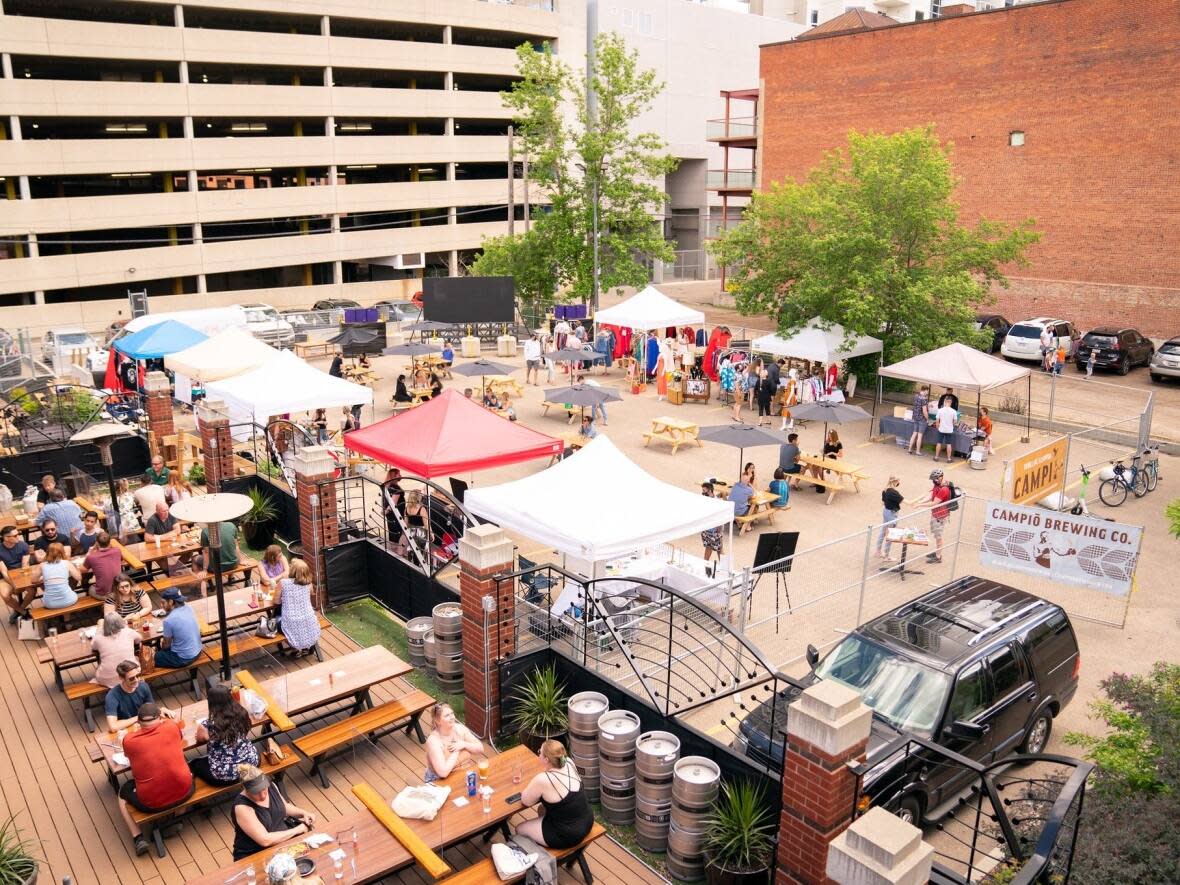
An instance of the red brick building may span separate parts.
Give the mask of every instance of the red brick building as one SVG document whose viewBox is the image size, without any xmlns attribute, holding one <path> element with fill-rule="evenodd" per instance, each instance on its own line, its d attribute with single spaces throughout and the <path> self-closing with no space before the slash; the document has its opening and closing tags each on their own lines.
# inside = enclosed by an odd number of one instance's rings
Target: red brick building
<svg viewBox="0 0 1180 885">
<path fill-rule="evenodd" d="M 802 177 L 830 149 L 843 144 L 848 130 L 888 132 L 933 123 L 940 138 L 952 142 L 963 219 L 985 217 L 1012 222 L 1032 216 L 1044 239 L 1030 251 L 1030 266 L 1010 270 L 1011 289 L 997 291 L 998 309 L 1013 321 L 1046 313 L 1074 321 L 1083 330 L 1104 322 L 1126 322 L 1153 336 L 1180 335 L 1180 27 L 1180 3 L 1175 0 L 1060 0 L 765 46 L 761 54 L 762 98 L 761 183 Z"/>
</svg>

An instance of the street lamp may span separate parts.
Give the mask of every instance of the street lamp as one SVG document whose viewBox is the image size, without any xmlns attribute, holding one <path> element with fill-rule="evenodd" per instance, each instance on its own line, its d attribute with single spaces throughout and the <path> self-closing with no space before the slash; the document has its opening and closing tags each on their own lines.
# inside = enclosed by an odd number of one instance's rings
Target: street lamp
<svg viewBox="0 0 1180 885">
<path fill-rule="evenodd" d="M 134 431 L 126 425 L 112 421 L 92 424 L 70 437 L 70 443 L 93 442 L 99 449 L 101 462 L 104 467 L 110 493 L 110 506 L 106 509 L 107 527 L 110 534 L 117 537 L 120 533 L 118 499 L 113 470 L 112 443 L 119 437 L 133 435 Z"/>
<path fill-rule="evenodd" d="M 245 495 L 233 493 L 213 493 L 202 496 L 196 496 L 178 501 L 171 506 L 171 512 L 179 521 L 203 525 L 207 534 L 219 614 L 219 633 L 221 648 L 221 674 L 224 681 L 229 682 L 232 678 L 220 549 L 220 525 L 238 518 L 248 512 L 251 506 L 251 499 Z"/>
</svg>

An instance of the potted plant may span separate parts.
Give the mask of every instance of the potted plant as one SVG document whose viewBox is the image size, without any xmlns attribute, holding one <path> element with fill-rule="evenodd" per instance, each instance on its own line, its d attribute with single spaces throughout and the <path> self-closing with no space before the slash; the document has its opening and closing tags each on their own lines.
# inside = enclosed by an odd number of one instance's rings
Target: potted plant
<svg viewBox="0 0 1180 885">
<path fill-rule="evenodd" d="M 206 477 L 204 465 L 199 462 L 194 462 L 188 470 L 188 477 L 189 482 L 195 485 L 202 486 L 206 484 Z"/>
<path fill-rule="evenodd" d="M 564 684 L 558 682 L 555 670 L 551 665 L 532 671 L 514 692 L 515 708 L 513 720 L 520 734 L 521 742 L 534 752 L 538 751 L 542 743 L 548 739 L 564 740 L 567 728 L 567 699 Z"/>
<path fill-rule="evenodd" d="M 763 802 L 763 788 L 747 781 L 722 784 L 722 793 L 706 825 L 703 847 L 706 862 L 705 871 L 709 885 L 753 885 L 767 882 L 772 857 L 774 824 Z"/>
<path fill-rule="evenodd" d="M 241 517 L 241 526 L 248 545 L 255 550 L 264 549 L 274 542 L 274 524 L 278 511 L 273 498 L 258 488 L 251 488 L 246 492 L 251 501 L 250 509 Z"/>
<path fill-rule="evenodd" d="M 15 823 L 15 817 L 9 817 L 0 827 L 0 885 L 33 885 L 37 879 L 38 863 L 31 853 L 31 843 L 21 837 Z"/>
</svg>

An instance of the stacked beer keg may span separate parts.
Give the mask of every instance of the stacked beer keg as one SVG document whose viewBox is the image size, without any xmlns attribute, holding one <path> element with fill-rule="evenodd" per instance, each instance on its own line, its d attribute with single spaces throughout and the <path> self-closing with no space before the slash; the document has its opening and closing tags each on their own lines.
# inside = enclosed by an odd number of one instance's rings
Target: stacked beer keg
<svg viewBox="0 0 1180 885">
<path fill-rule="evenodd" d="M 671 795 L 671 814 L 667 840 L 667 868 L 674 878 L 684 881 L 696 881 L 704 878 L 703 842 L 708 818 L 718 795 L 720 779 L 720 768 L 715 762 L 703 756 L 689 756 L 681 759 L 674 764 Z"/>
<path fill-rule="evenodd" d="M 406 625 L 409 657 L 411 665 L 419 669 L 425 668 L 426 664 L 424 641 L 425 635 L 433 629 L 433 617 L 417 617 L 409 620 Z"/>
<path fill-rule="evenodd" d="M 598 739 L 598 720 L 608 710 L 608 701 L 605 695 L 590 690 L 573 695 L 568 702 L 568 718 L 569 740 L 571 757 L 578 770 L 587 799 L 592 802 L 598 802 L 600 794 L 600 777 Z"/>
<path fill-rule="evenodd" d="M 636 714 L 626 710 L 612 710 L 602 715 L 598 722 L 598 741 L 601 803 L 603 816 L 610 823 L 628 825 L 633 822 L 635 811 L 635 751 L 636 741 L 640 733 L 640 721 Z"/>
<path fill-rule="evenodd" d="M 431 678 L 437 678 L 437 645 L 433 629 L 432 627 L 424 633 L 422 642 L 426 671 Z M 431 622 L 433 625 L 433 618 Z"/>
<path fill-rule="evenodd" d="M 449 602 L 436 605 L 432 612 L 436 654 L 437 680 L 442 688 L 452 691 L 462 690 L 463 685 L 463 656 L 461 632 L 462 622 L 462 610 L 459 604 Z"/>
<path fill-rule="evenodd" d="M 636 838 L 641 847 L 656 854 L 667 851 L 674 767 L 680 750 L 680 741 L 675 735 L 664 731 L 652 731 L 643 734 L 636 740 L 635 757 L 636 761 L 635 812 Z"/>
</svg>

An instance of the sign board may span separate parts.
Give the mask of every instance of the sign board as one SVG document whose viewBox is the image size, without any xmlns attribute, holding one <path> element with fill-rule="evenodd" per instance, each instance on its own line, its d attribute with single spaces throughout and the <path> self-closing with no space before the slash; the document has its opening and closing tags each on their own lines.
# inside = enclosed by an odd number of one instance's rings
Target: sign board
<svg viewBox="0 0 1180 885">
<path fill-rule="evenodd" d="M 1120 597 L 1129 596 L 1140 547 L 1142 528 L 1090 517 L 990 501 L 987 506 L 980 550 L 980 564 L 1086 587 Z"/>
<path fill-rule="evenodd" d="M 1062 437 L 1030 453 L 1011 461 L 1005 474 L 1005 497 L 1014 504 L 1023 504 L 1039 501 L 1052 494 L 1064 490 L 1068 440 Z"/>
</svg>

